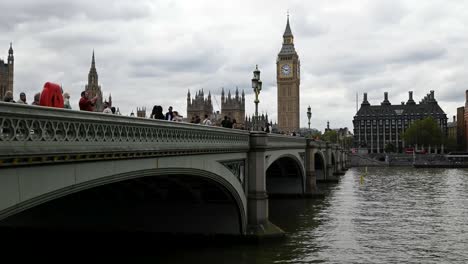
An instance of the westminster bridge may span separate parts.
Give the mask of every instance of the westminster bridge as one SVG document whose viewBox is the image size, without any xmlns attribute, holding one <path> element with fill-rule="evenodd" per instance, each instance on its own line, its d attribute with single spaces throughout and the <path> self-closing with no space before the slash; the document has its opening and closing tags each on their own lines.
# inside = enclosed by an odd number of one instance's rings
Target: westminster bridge
<svg viewBox="0 0 468 264">
<path fill-rule="evenodd" d="M 317 181 L 337 181 L 349 163 L 348 154 L 336 145 L 304 138 L 191 124 L 105 114 L 0 102 L 0 227 L 62 227 L 131 229 L 157 232 L 188 233 L 231 234 L 263 236 L 282 234 L 282 230 L 269 221 L 268 210 L 268 197 L 274 195 L 312 196 L 317 193 Z"/>
</svg>

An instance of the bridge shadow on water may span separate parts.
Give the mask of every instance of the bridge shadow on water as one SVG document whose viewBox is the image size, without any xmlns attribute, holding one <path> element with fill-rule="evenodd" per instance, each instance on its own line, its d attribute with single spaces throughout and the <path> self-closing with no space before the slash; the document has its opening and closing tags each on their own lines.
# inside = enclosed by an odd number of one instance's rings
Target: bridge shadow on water
<svg viewBox="0 0 468 264">
<path fill-rule="evenodd" d="M 288 242 L 288 238 L 281 240 L 260 241 L 235 235 L 240 228 L 239 217 L 236 206 L 229 194 L 212 182 L 186 175 L 176 177 L 144 178 L 129 180 L 97 187 L 54 200 L 14 215 L 0 222 L 0 232 L 4 241 L 9 241 L 9 246 L 21 245 L 24 249 L 45 252 L 52 249 L 70 253 L 80 249 L 81 254 L 95 253 L 104 254 L 137 256 L 141 257 L 148 256 L 145 260 L 161 263 L 201 262 L 208 263 L 251 263 L 254 258 L 257 263 L 270 263 L 274 261 L 275 251 Z M 288 198 L 271 198 L 269 204 L 270 220 L 289 234 L 318 225 L 312 216 L 318 212 L 323 204 L 324 198 L 305 199 L 292 196 Z M 327 185 L 319 185 L 326 195 Z M 209 235 L 222 229 L 224 234 Z"/>
</svg>

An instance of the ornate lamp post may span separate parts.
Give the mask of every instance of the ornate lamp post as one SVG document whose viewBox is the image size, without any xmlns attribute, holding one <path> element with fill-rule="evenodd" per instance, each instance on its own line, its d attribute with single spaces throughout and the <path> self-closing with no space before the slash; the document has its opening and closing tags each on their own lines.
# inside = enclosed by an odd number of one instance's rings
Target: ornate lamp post
<svg viewBox="0 0 468 264">
<path fill-rule="evenodd" d="M 262 82 L 260 79 L 260 72 L 258 69 L 258 65 L 256 65 L 256 69 L 253 72 L 254 75 L 252 81 L 252 87 L 254 91 L 255 95 L 255 102 L 254 100 L 255 106 L 255 111 L 254 130 L 257 131 L 258 131 L 258 105 L 259 101 L 258 97 L 260 92 L 262 88 Z"/>
<path fill-rule="evenodd" d="M 307 110 L 308 123 L 309 133 L 310 131 L 310 120 L 312 115 L 311 110 L 310 104 L 308 108 L 307 107 L 308 112 Z"/>
</svg>

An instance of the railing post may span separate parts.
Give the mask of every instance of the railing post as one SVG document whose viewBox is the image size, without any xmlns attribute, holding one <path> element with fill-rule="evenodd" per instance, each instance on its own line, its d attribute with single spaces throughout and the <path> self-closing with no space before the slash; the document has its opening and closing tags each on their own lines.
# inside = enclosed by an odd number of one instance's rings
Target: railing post
<svg viewBox="0 0 468 264">
<path fill-rule="evenodd" d="M 284 231 L 283 231 L 269 221 L 268 206 L 268 196 L 266 190 L 266 169 L 265 153 L 266 151 L 268 138 L 266 133 L 262 131 L 252 131 L 250 134 L 250 149 L 248 155 L 248 213 L 248 235 L 259 238 L 266 237 L 284 236 Z"/>
<path fill-rule="evenodd" d="M 312 144 L 313 140 L 311 139 L 307 139 L 306 143 L 305 160 L 306 180 L 305 189 L 305 193 L 308 194 L 316 193 L 317 191 L 315 164 L 314 146 Z"/>
</svg>

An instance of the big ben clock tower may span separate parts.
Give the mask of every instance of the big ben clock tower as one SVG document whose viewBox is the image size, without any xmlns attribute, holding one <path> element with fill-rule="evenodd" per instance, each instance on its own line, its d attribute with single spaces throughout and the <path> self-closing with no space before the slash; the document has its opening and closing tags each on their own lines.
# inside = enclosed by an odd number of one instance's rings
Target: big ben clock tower
<svg viewBox="0 0 468 264">
<path fill-rule="evenodd" d="M 286 28 L 283 37 L 283 42 L 281 50 L 278 55 L 276 65 L 277 63 L 277 80 L 278 116 L 278 129 L 283 132 L 299 132 L 299 117 L 300 75 L 300 61 L 294 47 L 294 38 L 290 28 L 289 19 L 289 15 L 288 15 Z"/>
</svg>

